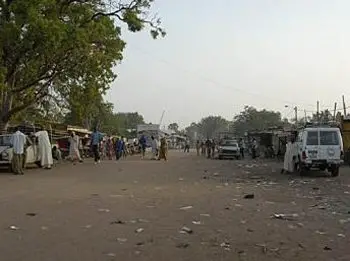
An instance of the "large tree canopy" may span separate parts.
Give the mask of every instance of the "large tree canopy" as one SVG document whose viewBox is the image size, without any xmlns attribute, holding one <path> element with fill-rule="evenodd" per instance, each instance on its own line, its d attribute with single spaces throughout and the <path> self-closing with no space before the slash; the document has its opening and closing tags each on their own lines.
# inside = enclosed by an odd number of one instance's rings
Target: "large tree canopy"
<svg viewBox="0 0 350 261">
<path fill-rule="evenodd" d="M 125 44 L 121 37 L 120 23 L 125 23 L 130 31 L 135 32 L 142 30 L 146 25 L 150 26 L 152 36 L 165 35 L 164 31 L 159 26 L 159 20 L 149 20 L 149 9 L 153 0 L 132 0 L 126 1 L 108 0 L 0 0 L 0 111 L 0 128 L 4 128 L 11 118 L 29 107 L 40 103 L 45 98 L 50 97 L 61 100 L 67 98 L 72 99 L 71 95 L 80 95 L 79 99 L 85 99 L 85 95 L 89 96 L 93 92 L 98 92 L 101 96 L 107 89 L 116 76 L 111 69 L 122 59 L 122 54 Z"/>
<path fill-rule="evenodd" d="M 207 117 L 202 119 L 197 125 L 193 125 L 193 127 L 197 127 L 199 134 L 204 138 L 214 138 L 214 137 L 218 132 L 227 131 L 228 131 L 229 126 L 229 122 L 225 119 L 220 116 L 209 116 Z"/>
<path fill-rule="evenodd" d="M 281 117 L 281 113 L 279 112 L 265 110 L 258 110 L 254 107 L 246 106 L 242 112 L 234 117 L 234 121 L 233 126 L 237 135 L 242 135 L 246 132 L 257 130 L 264 130 L 270 127 L 284 126 Z"/>
</svg>

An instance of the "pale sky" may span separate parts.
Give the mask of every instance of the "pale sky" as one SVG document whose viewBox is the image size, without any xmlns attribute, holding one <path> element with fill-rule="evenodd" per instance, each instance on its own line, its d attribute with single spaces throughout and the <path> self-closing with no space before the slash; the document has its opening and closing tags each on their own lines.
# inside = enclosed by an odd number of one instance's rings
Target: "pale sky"
<svg viewBox="0 0 350 261">
<path fill-rule="evenodd" d="M 283 116 L 292 117 L 291 107 L 298 106 L 302 116 L 304 108 L 309 113 L 316 110 L 316 102 L 320 101 L 321 109 L 333 108 L 334 102 L 338 102 L 338 109 L 341 105 L 341 97 L 343 93 L 350 106 L 350 1 L 344 0 L 156 0 L 153 10 L 162 18 L 167 34 L 165 39 L 153 40 L 147 31 L 135 34 L 125 33 L 123 36 L 127 43 L 123 62 L 115 69 L 118 76 L 107 96 L 107 100 L 114 103 L 116 111 L 127 112 L 138 112 L 143 115 L 146 121 L 158 124 L 164 109 L 165 113 L 162 126 L 176 121 L 182 128 L 209 115 L 220 115 L 230 120 L 247 105 L 251 105 L 259 109 L 263 108 L 282 111 Z M 291 108 L 284 108 L 287 103 Z"/>
</svg>

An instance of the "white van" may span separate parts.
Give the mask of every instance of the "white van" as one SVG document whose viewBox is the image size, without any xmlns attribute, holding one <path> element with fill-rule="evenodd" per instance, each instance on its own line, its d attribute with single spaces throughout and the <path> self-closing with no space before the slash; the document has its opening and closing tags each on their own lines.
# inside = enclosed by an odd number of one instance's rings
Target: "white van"
<svg viewBox="0 0 350 261">
<path fill-rule="evenodd" d="M 300 175 L 306 174 L 304 173 L 312 168 L 320 169 L 321 171 L 328 170 L 332 176 L 339 176 L 339 167 L 343 162 L 343 158 L 344 154 L 342 137 L 339 128 L 325 127 L 309 127 L 311 128 L 306 128 L 300 131 L 297 140 L 298 156 L 298 160 L 297 169 Z"/>
</svg>

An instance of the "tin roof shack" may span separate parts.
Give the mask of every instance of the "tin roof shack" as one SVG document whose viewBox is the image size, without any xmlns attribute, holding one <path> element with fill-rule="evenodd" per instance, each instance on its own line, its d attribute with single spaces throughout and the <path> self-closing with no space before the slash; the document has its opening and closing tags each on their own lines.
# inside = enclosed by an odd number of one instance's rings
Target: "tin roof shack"
<svg viewBox="0 0 350 261">
<path fill-rule="evenodd" d="M 350 164 L 350 117 L 343 117 L 341 123 L 341 129 L 343 141 L 344 151 L 344 161 L 349 164 Z"/>
</svg>

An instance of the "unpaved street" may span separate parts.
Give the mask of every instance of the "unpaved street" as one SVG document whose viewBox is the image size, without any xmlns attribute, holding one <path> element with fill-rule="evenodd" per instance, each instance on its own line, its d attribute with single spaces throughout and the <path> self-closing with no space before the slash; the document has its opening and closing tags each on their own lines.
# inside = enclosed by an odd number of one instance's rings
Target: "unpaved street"
<svg viewBox="0 0 350 261">
<path fill-rule="evenodd" d="M 188 155 L 178 152 L 171 152 L 169 162 L 142 160 L 136 156 L 120 162 L 106 161 L 97 166 L 90 162 L 75 166 L 65 164 L 48 171 L 40 170 L 30 170 L 23 176 L 14 176 L 4 173 L 0 173 L 0 261 L 43 261 L 82 260 L 86 261 L 121 260 L 165 260 L 170 261 L 181 260 L 196 261 L 251 260 L 262 261 L 267 260 L 310 261 L 350 260 L 350 170 L 344 167 L 339 178 L 331 178 L 313 173 L 303 179 L 297 176 L 280 174 L 280 164 L 274 162 L 230 161 L 209 160 L 192 154 Z"/>
</svg>

